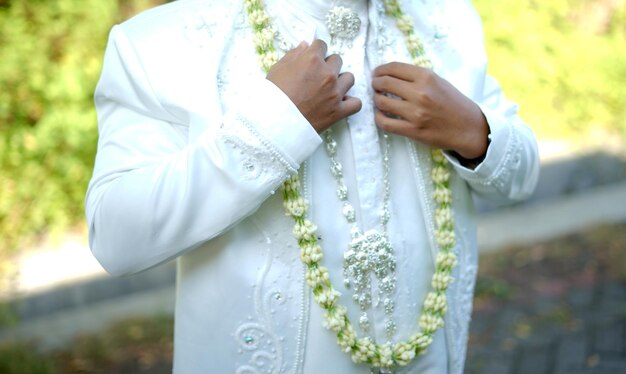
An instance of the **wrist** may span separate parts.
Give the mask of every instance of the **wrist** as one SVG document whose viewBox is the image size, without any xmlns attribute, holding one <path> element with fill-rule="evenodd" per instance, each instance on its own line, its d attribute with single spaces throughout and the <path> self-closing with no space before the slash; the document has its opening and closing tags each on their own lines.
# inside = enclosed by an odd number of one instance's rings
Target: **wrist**
<svg viewBox="0 0 626 374">
<path fill-rule="evenodd" d="M 481 119 L 478 129 L 475 133 L 474 139 L 470 140 L 465 152 L 463 152 L 456 150 L 452 152 L 463 166 L 473 169 L 483 162 L 486 156 L 488 148 L 491 142 L 491 132 L 484 114 L 479 110 Z"/>
<path fill-rule="evenodd" d="M 473 160 L 483 158 L 485 157 L 491 138 L 491 132 L 486 118 L 479 106 L 472 101 L 471 114 L 465 117 L 466 125 L 467 126 L 463 138 L 464 139 L 463 146 L 453 150 L 462 158 L 468 160 Z"/>
<path fill-rule="evenodd" d="M 451 153 L 454 157 L 458 159 L 461 165 L 469 169 L 474 169 L 483 162 L 486 156 L 489 145 L 491 141 L 491 132 L 487 136 L 487 144 L 483 152 L 480 156 L 473 158 L 466 158 L 462 156 L 462 155 L 455 151 L 451 151 Z"/>
</svg>

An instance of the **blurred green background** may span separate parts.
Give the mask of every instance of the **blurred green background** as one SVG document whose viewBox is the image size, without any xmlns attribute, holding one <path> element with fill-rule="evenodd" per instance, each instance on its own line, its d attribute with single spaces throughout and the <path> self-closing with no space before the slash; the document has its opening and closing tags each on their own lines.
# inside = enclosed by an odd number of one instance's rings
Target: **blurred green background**
<svg viewBox="0 0 626 374">
<path fill-rule="evenodd" d="M 30 245 L 44 234 L 58 235 L 69 229 L 83 225 L 83 200 L 93 165 L 97 140 L 96 116 L 92 96 L 99 75 L 108 33 L 112 25 L 123 20 L 144 9 L 164 2 L 151 0 L 108 1 L 94 0 L 0 0 L 0 112 L 0 258 L 5 258 Z"/>
<path fill-rule="evenodd" d="M 29 245 L 43 234 L 57 234 L 83 225 L 83 198 L 92 169 L 97 140 L 96 119 L 92 96 L 99 74 L 108 31 L 112 25 L 148 7 L 164 2 L 155 0 L 102 1 L 98 0 L 0 0 L 0 218 L 0 254 L 4 258 Z M 520 104 L 522 115 L 542 140 L 565 139 L 573 143 L 590 142 L 602 143 L 606 138 L 623 139 L 626 129 L 626 0 L 554 0 L 547 2 L 524 0 L 479 0 L 474 3 L 483 18 L 491 73 L 500 81 L 509 97 Z"/>
</svg>

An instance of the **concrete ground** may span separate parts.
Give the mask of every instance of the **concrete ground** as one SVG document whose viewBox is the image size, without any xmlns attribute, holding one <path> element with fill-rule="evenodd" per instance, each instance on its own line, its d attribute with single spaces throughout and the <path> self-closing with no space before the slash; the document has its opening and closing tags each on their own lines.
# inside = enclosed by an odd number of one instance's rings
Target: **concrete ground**
<svg viewBox="0 0 626 374">
<path fill-rule="evenodd" d="M 525 331 L 524 318 L 541 313 L 540 308 L 544 308 L 551 303 L 557 306 L 558 300 L 541 300 L 545 304 L 526 309 L 517 304 L 512 304 L 499 310 L 497 314 L 475 311 L 471 330 L 476 337 L 490 330 L 495 335 L 485 341 L 475 341 L 470 345 L 467 359 L 466 372 L 470 374 L 523 374 L 527 373 L 546 374 L 550 373 L 565 374 L 591 373 L 626 374 L 626 282 L 608 282 L 591 288 L 574 288 L 566 297 L 578 303 L 569 310 L 567 318 L 572 318 L 577 326 L 570 328 L 563 328 L 550 325 L 530 334 Z M 548 316 L 549 320 L 561 316 Z"/>
<path fill-rule="evenodd" d="M 503 251 L 482 256 L 477 285 L 466 370 L 469 374 L 578 373 L 626 373 L 626 261 L 626 220 L 622 223 L 585 229 L 566 237 L 525 246 L 511 247 Z"/>
</svg>

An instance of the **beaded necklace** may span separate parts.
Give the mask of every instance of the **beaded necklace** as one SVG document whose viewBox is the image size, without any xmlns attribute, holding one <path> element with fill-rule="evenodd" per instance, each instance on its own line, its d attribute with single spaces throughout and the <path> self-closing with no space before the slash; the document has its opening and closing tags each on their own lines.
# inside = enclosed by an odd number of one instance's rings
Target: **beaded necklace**
<svg viewBox="0 0 626 374">
<path fill-rule="evenodd" d="M 396 286 L 395 270 L 397 262 L 393 248 L 388 238 L 387 225 L 390 218 L 389 203 L 391 189 L 389 180 L 390 158 L 390 140 L 388 134 L 383 133 L 383 192 L 382 207 L 380 217 L 380 231 L 376 229 L 371 229 L 364 232 L 358 226 L 354 207 L 350 203 L 348 197 L 348 189 L 344 182 L 341 163 L 336 159 L 337 143 L 332 136 L 332 129 L 327 129 L 324 134 L 326 149 L 331 165 L 330 170 L 337 182 L 337 195 L 343 206 L 342 213 L 350 225 L 350 236 L 351 240 L 344 254 L 343 274 L 345 288 L 353 290 L 352 300 L 360 307 L 359 326 L 363 332 L 369 332 L 370 323 L 367 311 L 373 304 L 372 285 L 372 278 L 376 277 L 378 284 L 377 298 L 384 304 L 385 320 L 385 333 L 390 340 L 396 331 L 396 325 L 393 319 L 395 304 L 393 296 Z"/>
<path fill-rule="evenodd" d="M 433 199 L 436 205 L 435 216 L 435 238 L 439 248 L 436 260 L 435 270 L 431 281 L 432 291 L 427 294 L 423 306 L 423 311 L 418 321 L 420 331 L 410 336 L 407 340 L 395 343 L 378 344 L 368 337 L 359 338 L 347 314 L 347 308 L 339 303 L 339 294 L 331 283 L 328 269 L 320 264 L 323 257 L 323 251 L 317 240 L 317 226 L 306 218 L 309 204 L 301 195 L 299 178 L 297 174 L 290 177 L 283 184 L 284 207 L 287 215 L 291 216 L 295 222 L 293 234 L 300 248 L 300 259 L 306 267 L 305 279 L 312 291 L 315 300 L 324 310 L 324 327 L 335 333 L 339 347 L 344 351 L 351 354 L 352 360 L 357 364 L 362 363 L 385 370 L 393 370 L 397 367 L 406 366 L 417 356 L 424 353 L 432 342 L 434 333 L 445 324 L 443 318 L 447 310 L 446 290 L 452 279 L 451 273 L 457 262 L 456 256 L 452 250 L 456 242 L 454 231 L 454 221 L 451 207 L 452 197 L 450 186 L 450 174 L 447 161 L 440 150 L 431 150 L 433 165 L 431 179 L 433 183 Z M 253 41 L 263 70 L 267 73 L 278 60 L 278 55 L 274 46 L 275 33 L 272 28 L 271 21 L 264 8 L 262 0 L 244 0 L 249 21 L 254 33 Z M 422 42 L 415 33 L 411 17 L 403 13 L 397 0 L 384 0 L 386 14 L 395 19 L 397 26 L 405 36 L 407 48 L 415 65 L 429 68 L 433 65 L 426 56 Z"/>
</svg>

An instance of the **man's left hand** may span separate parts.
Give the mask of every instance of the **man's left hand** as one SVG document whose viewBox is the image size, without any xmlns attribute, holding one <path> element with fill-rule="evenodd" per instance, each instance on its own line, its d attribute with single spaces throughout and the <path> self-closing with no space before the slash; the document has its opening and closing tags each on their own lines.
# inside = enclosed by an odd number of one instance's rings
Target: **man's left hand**
<svg viewBox="0 0 626 374">
<path fill-rule="evenodd" d="M 451 84 L 430 70 L 407 64 L 395 62 L 379 66 L 374 70 L 372 85 L 376 91 L 374 101 L 377 108 L 375 119 L 378 126 L 385 131 L 405 136 L 420 142 L 446 150 L 453 151 L 465 159 L 474 159 L 484 156 L 487 150 L 489 129 L 486 119 L 477 104 L 464 95 Z"/>
</svg>

